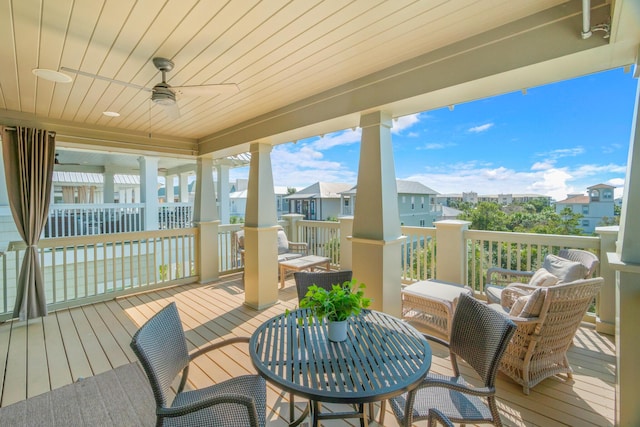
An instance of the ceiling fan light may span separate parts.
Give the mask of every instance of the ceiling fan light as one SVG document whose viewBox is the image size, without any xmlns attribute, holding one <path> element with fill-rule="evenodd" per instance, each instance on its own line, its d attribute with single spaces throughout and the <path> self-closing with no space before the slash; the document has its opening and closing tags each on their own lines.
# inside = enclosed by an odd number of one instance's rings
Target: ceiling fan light
<svg viewBox="0 0 640 427">
<path fill-rule="evenodd" d="M 35 68 L 37 69 L 32 69 L 32 73 L 38 77 L 46 80 L 51 81 L 58 83 L 69 83 L 73 81 L 72 77 L 58 71 L 49 69 L 43 69 Z"/>
<path fill-rule="evenodd" d="M 174 105 L 176 102 L 175 94 L 166 83 L 162 82 L 153 87 L 151 98 L 153 102 L 160 105 L 167 106 Z"/>
</svg>

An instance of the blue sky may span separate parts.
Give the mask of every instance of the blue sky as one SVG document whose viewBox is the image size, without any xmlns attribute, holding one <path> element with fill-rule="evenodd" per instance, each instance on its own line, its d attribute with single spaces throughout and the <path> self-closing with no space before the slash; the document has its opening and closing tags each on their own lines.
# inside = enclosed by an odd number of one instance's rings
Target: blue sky
<svg viewBox="0 0 640 427">
<path fill-rule="evenodd" d="M 625 177 L 637 81 L 621 68 L 571 80 L 528 89 L 526 93 L 517 92 L 457 105 L 452 110 L 445 108 L 407 116 L 395 120 L 392 139 L 397 178 L 419 181 L 440 193 L 457 193 L 472 191 L 482 194 L 513 193 L 538 193 L 562 200 L 570 193 L 585 193 L 588 186 L 605 183 L 616 186 L 616 196 L 621 195 Z M 356 128 L 274 147 L 271 158 L 275 185 L 303 188 L 317 181 L 356 183 L 360 145 L 360 129 Z M 231 170 L 231 179 L 248 177 L 248 167 Z"/>
</svg>

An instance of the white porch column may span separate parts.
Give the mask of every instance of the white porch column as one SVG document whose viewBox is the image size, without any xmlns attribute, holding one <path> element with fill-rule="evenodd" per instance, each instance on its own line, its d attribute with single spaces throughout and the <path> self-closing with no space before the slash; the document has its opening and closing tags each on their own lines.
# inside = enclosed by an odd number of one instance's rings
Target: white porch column
<svg viewBox="0 0 640 427">
<path fill-rule="evenodd" d="M 114 203 L 115 198 L 114 195 L 115 194 L 114 187 L 114 172 L 106 168 L 103 175 L 103 203 Z"/>
<path fill-rule="evenodd" d="M 158 230 L 158 213 L 159 209 L 158 196 L 158 158 L 142 156 L 138 158 L 140 166 L 140 201 L 145 204 L 143 227 L 144 230 Z"/>
<path fill-rule="evenodd" d="M 219 269 L 218 230 L 220 222 L 218 216 L 215 201 L 216 200 L 213 179 L 213 163 L 212 159 L 204 158 L 198 158 L 196 164 L 196 186 L 193 216 L 193 221 L 199 229 L 199 239 L 197 243 L 197 260 L 200 272 L 200 283 L 206 283 L 219 279 Z"/>
<path fill-rule="evenodd" d="M 353 277 L 367 286 L 365 294 L 372 299 L 372 308 L 399 317 L 401 313 L 401 244 L 404 238 L 401 233 L 397 197 L 397 188 L 391 139 L 392 120 L 388 114 L 381 112 L 375 112 L 361 116 L 362 139 L 361 143 L 357 185 L 358 203 L 355 207 L 352 241 L 352 253 Z"/>
<path fill-rule="evenodd" d="M 249 175 L 245 224 L 245 274 L 244 278 L 245 296 L 245 304 L 253 308 L 261 310 L 276 303 L 278 298 L 277 228 L 277 216 L 270 153 L 272 149 L 272 145 L 261 143 L 255 143 L 250 146 L 251 158 Z"/>
<path fill-rule="evenodd" d="M 616 271 L 616 355 L 617 359 L 616 406 L 616 417 L 615 424 L 621 426 L 640 426 L 640 370 L 637 365 L 640 360 L 640 341 L 638 337 L 638 327 L 640 323 L 640 243 L 640 222 L 637 218 L 640 207 L 640 84 L 637 91 L 624 190 L 617 251 L 608 255 L 610 264 Z"/>
<path fill-rule="evenodd" d="M 604 278 L 604 284 L 600 291 L 597 299 L 596 322 L 596 331 L 606 334 L 615 335 L 615 327 L 616 305 L 615 300 L 616 290 L 616 272 L 611 266 L 608 261 L 607 253 L 616 251 L 616 242 L 618 238 L 619 226 L 607 226 L 605 227 L 596 227 L 595 231 L 600 237 L 600 257 L 599 276 Z"/>
<path fill-rule="evenodd" d="M 179 201 L 183 203 L 188 203 L 189 201 L 188 178 L 188 172 L 184 172 L 179 174 Z"/>
<path fill-rule="evenodd" d="M 222 224 L 230 224 L 230 210 L 229 187 L 229 165 L 216 165 L 217 175 L 217 193 L 219 205 L 219 217 Z"/>
<path fill-rule="evenodd" d="M 352 243 L 349 237 L 353 235 L 353 216 L 342 216 L 338 218 L 340 225 L 340 270 L 347 270 L 352 269 Z"/>
<path fill-rule="evenodd" d="M 438 255 L 436 258 L 436 279 L 454 283 L 465 284 L 466 282 L 465 274 L 466 246 L 464 240 L 464 231 L 467 230 L 471 222 L 458 220 L 445 220 L 435 222 L 436 232 L 436 240 Z"/>
<path fill-rule="evenodd" d="M 174 203 L 175 199 L 174 186 L 174 181 L 175 175 L 166 175 L 165 180 L 165 186 L 166 202 L 169 203 Z"/>
</svg>

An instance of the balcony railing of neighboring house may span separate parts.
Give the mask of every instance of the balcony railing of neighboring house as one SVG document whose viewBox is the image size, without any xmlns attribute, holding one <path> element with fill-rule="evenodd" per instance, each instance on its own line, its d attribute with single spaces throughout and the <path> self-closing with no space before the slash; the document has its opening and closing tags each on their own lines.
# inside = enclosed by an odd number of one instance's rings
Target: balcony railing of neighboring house
<svg viewBox="0 0 640 427">
<path fill-rule="evenodd" d="M 170 285 L 195 282 L 200 267 L 196 263 L 196 252 L 197 228 L 183 228 L 183 229 L 107 234 L 88 236 L 42 239 L 39 243 L 40 263 L 44 278 L 47 303 L 50 310 L 95 302 L 127 294 Z M 25 249 L 24 242 L 11 242 L 1 259 L 0 321 L 9 319 L 15 302 L 17 281 Z"/>
<path fill-rule="evenodd" d="M 144 215 L 146 207 L 143 203 L 127 204 L 111 203 L 113 204 L 51 204 L 48 219 L 44 229 L 44 238 L 67 237 L 95 235 L 142 231 L 144 227 Z M 166 229 L 187 228 L 191 227 L 193 215 L 193 206 L 189 203 L 171 203 L 158 206 L 158 229 Z"/>
<path fill-rule="evenodd" d="M 497 267 L 525 271 L 532 271 L 541 267 L 547 254 L 557 254 L 560 249 L 566 248 L 583 249 L 593 252 L 601 259 L 599 237 L 562 235 L 552 235 L 472 230 L 468 230 L 463 233 L 467 246 L 466 267 L 467 285 L 471 286 L 475 291 L 480 292 L 484 289 L 487 269 L 491 267 Z M 598 276 L 600 271 L 596 271 L 593 276 Z"/>
<path fill-rule="evenodd" d="M 193 205 L 189 203 L 169 203 L 159 205 L 158 224 L 158 228 L 160 229 L 191 228 L 193 217 Z"/>
<path fill-rule="evenodd" d="M 143 230 L 144 204 L 123 204 L 113 203 L 111 204 L 54 204 L 50 205 L 48 220 L 44 229 L 44 237 L 49 238 L 82 236 L 108 234 L 139 231 Z"/>
</svg>

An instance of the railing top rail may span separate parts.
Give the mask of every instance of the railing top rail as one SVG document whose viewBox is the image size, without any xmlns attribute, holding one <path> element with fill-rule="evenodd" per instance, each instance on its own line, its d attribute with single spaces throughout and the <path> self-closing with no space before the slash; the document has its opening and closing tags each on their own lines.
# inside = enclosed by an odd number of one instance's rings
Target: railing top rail
<svg viewBox="0 0 640 427">
<path fill-rule="evenodd" d="M 85 236 L 46 238 L 41 239 L 38 243 L 38 248 L 52 248 L 89 245 L 99 243 L 105 243 L 138 240 L 142 240 L 150 238 L 158 238 L 182 236 L 190 234 L 196 234 L 197 228 L 192 227 L 188 228 L 183 228 L 156 230 L 133 232 L 125 232 L 105 234 L 100 234 Z M 26 249 L 26 244 L 21 241 L 11 241 L 8 250 L 22 250 Z"/>
<path fill-rule="evenodd" d="M 549 234 L 522 233 L 479 230 L 465 230 L 464 237 L 468 239 L 491 241 L 498 241 L 510 243 L 533 244 L 538 244 L 550 246 L 560 246 L 569 248 L 573 247 L 577 248 L 596 249 L 600 249 L 600 238 L 592 236 L 557 235 Z"/>
</svg>

